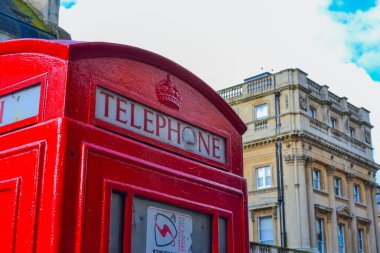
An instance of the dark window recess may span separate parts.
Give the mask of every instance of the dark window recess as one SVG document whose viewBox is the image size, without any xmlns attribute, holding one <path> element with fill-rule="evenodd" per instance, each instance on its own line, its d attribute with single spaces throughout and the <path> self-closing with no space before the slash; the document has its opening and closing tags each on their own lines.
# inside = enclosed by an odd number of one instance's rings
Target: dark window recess
<svg viewBox="0 0 380 253">
<path fill-rule="evenodd" d="M 224 218 L 219 218 L 218 225 L 219 230 L 218 233 L 219 249 L 219 253 L 227 253 L 227 220 Z"/>
<path fill-rule="evenodd" d="M 125 199 L 125 195 L 116 192 L 112 192 L 111 196 L 110 215 L 110 222 L 109 245 L 109 252 L 114 253 L 123 253 L 123 233 L 124 215 Z"/>
</svg>

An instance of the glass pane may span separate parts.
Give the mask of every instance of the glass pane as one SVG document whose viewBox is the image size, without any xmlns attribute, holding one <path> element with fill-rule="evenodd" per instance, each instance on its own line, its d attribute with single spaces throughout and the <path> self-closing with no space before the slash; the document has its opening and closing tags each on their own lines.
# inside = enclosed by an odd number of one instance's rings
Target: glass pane
<svg viewBox="0 0 380 253">
<path fill-rule="evenodd" d="M 256 119 L 258 119 L 263 118 L 268 116 L 268 111 L 267 104 L 262 104 L 264 105 L 260 105 L 255 107 Z"/>
<path fill-rule="evenodd" d="M 112 253 L 120 253 L 122 252 L 123 244 L 123 227 L 124 221 L 123 223 L 124 215 L 124 207 L 125 199 L 123 194 L 112 192 L 111 197 L 110 218 L 110 222 L 109 245 L 109 252 Z"/>
<path fill-rule="evenodd" d="M 265 172 L 264 168 L 261 168 L 257 169 L 257 174 L 259 178 L 261 178 L 265 177 Z"/>
<path fill-rule="evenodd" d="M 259 219 L 259 238 L 260 242 L 264 243 L 264 242 L 268 243 L 268 241 L 273 241 L 273 230 L 272 217 L 262 217 L 260 218 Z"/>
<path fill-rule="evenodd" d="M 265 178 L 265 186 L 267 186 L 267 187 L 271 185 L 271 178 L 270 177 L 271 176 Z"/>
<path fill-rule="evenodd" d="M 219 218 L 218 225 L 219 229 L 218 233 L 219 249 L 219 253 L 227 253 L 227 220 L 223 218 Z"/>
<path fill-rule="evenodd" d="M 259 188 L 263 187 L 263 178 L 258 178 L 257 181 L 257 187 Z"/>
</svg>

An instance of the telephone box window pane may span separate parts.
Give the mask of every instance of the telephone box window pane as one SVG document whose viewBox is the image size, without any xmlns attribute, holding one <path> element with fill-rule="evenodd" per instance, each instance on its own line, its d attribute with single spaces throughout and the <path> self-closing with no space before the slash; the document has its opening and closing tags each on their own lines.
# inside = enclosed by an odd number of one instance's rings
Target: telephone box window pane
<svg viewBox="0 0 380 253">
<path fill-rule="evenodd" d="M 132 252 L 194 252 L 211 253 L 211 241 L 212 216 L 182 208 L 141 198 L 136 196 L 133 201 L 132 234 Z"/>
<path fill-rule="evenodd" d="M 227 220 L 223 218 L 219 218 L 218 224 L 219 230 L 218 236 L 219 246 L 219 253 L 227 253 Z"/>
<path fill-rule="evenodd" d="M 124 207 L 125 199 L 124 195 L 120 194 L 121 193 L 112 192 L 111 197 L 110 220 L 109 244 L 109 251 L 112 253 L 117 253 L 122 252 L 123 244 L 123 229 Z"/>
</svg>

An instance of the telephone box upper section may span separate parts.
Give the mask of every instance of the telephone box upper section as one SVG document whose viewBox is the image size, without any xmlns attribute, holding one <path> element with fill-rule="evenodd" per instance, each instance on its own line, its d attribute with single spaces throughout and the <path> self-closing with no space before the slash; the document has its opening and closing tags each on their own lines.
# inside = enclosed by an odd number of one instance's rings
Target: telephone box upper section
<svg viewBox="0 0 380 253">
<path fill-rule="evenodd" d="M 62 117 L 66 117 L 93 127 L 99 128 L 99 132 L 107 131 L 151 145 L 168 152 L 199 161 L 213 167 L 242 175 L 242 150 L 241 135 L 246 131 L 246 126 L 222 98 L 206 84 L 190 72 L 173 62 L 159 55 L 134 47 L 109 43 L 35 40 L 15 40 L 0 43 L 0 108 L 0 135 L 12 131 Z"/>
</svg>

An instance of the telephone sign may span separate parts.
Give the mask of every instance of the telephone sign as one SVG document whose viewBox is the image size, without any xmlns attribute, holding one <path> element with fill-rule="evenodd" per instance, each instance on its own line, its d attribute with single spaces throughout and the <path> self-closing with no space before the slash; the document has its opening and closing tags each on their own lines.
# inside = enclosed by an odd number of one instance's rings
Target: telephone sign
<svg viewBox="0 0 380 253">
<path fill-rule="evenodd" d="M 225 164 L 225 141 L 223 137 L 211 133 L 186 123 L 173 117 L 168 116 L 154 109 L 148 107 L 100 87 L 96 87 L 96 118 L 115 125 L 122 128 L 138 133 L 145 136 L 170 145 L 193 153 Z"/>
</svg>

